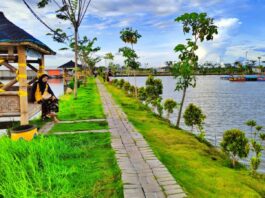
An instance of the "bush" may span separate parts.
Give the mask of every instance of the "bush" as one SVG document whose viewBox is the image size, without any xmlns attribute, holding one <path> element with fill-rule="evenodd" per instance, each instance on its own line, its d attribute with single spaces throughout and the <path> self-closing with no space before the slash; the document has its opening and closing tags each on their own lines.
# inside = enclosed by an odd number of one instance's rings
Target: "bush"
<svg viewBox="0 0 265 198">
<path fill-rule="evenodd" d="M 255 154 L 256 155 L 251 157 L 251 161 L 250 165 L 252 173 L 255 174 L 257 169 L 258 169 L 261 162 L 262 152 L 263 149 L 261 143 L 257 142 L 256 140 L 252 139 L 251 142 L 252 150 Z"/>
<path fill-rule="evenodd" d="M 74 80 L 71 80 L 68 85 L 68 87 L 72 89 L 73 91 L 74 87 Z M 77 82 L 77 87 L 79 88 L 81 86 L 82 82 L 83 81 L 79 80 Z"/>
<path fill-rule="evenodd" d="M 155 104 L 157 99 L 161 97 L 160 96 L 163 92 L 163 85 L 161 79 L 154 79 L 154 77 L 153 76 L 149 76 L 147 80 L 146 81 L 146 91 L 147 99 L 147 103 L 151 103 L 153 105 Z"/>
<path fill-rule="evenodd" d="M 169 116 L 172 112 L 173 114 L 174 108 L 178 107 L 177 106 L 177 103 L 172 99 L 166 99 L 164 103 L 164 108 L 167 112 L 167 117 L 169 120 Z"/>
<path fill-rule="evenodd" d="M 124 79 L 120 79 L 118 85 L 119 88 L 122 88 L 125 82 Z"/>
<path fill-rule="evenodd" d="M 126 81 L 123 85 L 123 88 L 126 92 L 127 94 L 129 90 L 131 85 L 130 84 L 130 83 Z"/>
<path fill-rule="evenodd" d="M 156 104 L 157 111 L 160 117 L 162 117 L 163 113 L 163 105 L 161 103 L 161 99 L 159 99 L 161 98 L 157 99 Z"/>
<path fill-rule="evenodd" d="M 114 79 L 111 81 L 114 86 L 117 86 L 118 79 Z"/>
<path fill-rule="evenodd" d="M 192 104 L 189 104 L 185 111 L 183 116 L 184 118 L 185 123 L 187 126 L 191 126 L 193 131 L 193 127 L 196 126 L 201 127 L 203 124 L 204 119 L 205 121 L 206 116 L 203 114 L 201 109 L 195 105 L 191 103 Z"/>
<path fill-rule="evenodd" d="M 231 129 L 224 132 L 222 143 L 221 141 L 221 146 L 224 152 L 227 153 L 232 161 L 233 168 L 235 165 L 237 161 L 237 157 L 242 158 L 244 158 L 248 156 L 249 150 L 249 144 L 244 132 L 238 129 Z"/>
<path fill-rule="evenodd" d="M 135 92 L 135 86 L 131 85 L 129 89 L 130 93 L 130 95 L 133 95 Z"/>
<path fill-rule="evenodd" d="M 138 94 L 139 92 L 139 98 L 141 101 L 145 101 L 147 98 L 146 90 L 145 87 L 140 87 L 139 90 Z"/>
</svg>

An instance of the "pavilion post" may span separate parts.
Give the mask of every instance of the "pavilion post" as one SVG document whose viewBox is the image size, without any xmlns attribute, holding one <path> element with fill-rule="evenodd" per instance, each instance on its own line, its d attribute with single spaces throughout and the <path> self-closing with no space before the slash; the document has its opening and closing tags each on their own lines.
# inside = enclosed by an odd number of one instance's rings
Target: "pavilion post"
<svg viewBox="0 0 265 198">
<path fill-rule="evenodd" d="M 27 75 L 26 66 L 27 66 L 26 59 L 26 51 L 24 46 L 19 46 L 17 47 L 18 51 L 18 72 L 17 76 L 19 84 L 19 89 L 20 107 L 20 121 L 21 125 L 25 125 L 29 124 L 28 111 L 28 101 L 27 82 Z"/>
<path fill-rule="evenodd" d="M 43 53 L 39 62 L 39 66 L 38 77 L 42 75 L 43 73 L 44 75 L 45 67 L 44 56 Z"/>
</svg>

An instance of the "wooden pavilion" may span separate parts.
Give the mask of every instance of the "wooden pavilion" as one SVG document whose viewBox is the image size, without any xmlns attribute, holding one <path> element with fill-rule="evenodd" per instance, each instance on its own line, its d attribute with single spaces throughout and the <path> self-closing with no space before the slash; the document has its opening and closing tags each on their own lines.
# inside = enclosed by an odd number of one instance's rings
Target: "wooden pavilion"
<svg viewBox="0 0 265 198">
<path fill-rule="evenodd" d="M 28 125 L 30 117 L 36 113 L 36 111 L 40 111 L 40 105 L 34 104 L 29 102 L 29 94 L 32 84 L 39 78 L 37 77 L 44 73 L 45 66 L 44 65 L 44 55 L 53 55 L 56 53 L 47 46 L 22 29 L 18 27 L 11 22 L 6 18 L 2 12 L 0 12 L 0 66 L 4 66 L 14 73 L 16 73 L 16 78 L 5 84 L 0 87 L 0 117 L 15 117 L 20 116 L 20 121 L 21 125 Z M 36 73 L 36 77 L 32 80 L 28 82 L 26 68 L 28 67 Z M 18 82 L 18 86 L 13 86 Z"/>
</svg>

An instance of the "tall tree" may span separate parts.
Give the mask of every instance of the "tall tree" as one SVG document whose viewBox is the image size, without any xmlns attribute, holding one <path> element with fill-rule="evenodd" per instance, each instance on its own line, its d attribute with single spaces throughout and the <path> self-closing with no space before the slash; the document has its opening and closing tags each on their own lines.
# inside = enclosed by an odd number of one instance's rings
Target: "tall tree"
<svg viewBox="0 0 265 198">
<path fill-rule="evenodd" d="M 107 52 L 104 56 L 105 61 L 109 60 L 109 61 L 114 60 L 114 56 L 110 51 L 108 54 Z M 107 67 L 106 62 L 105 63 L 106 68 Z"/>
<path fill-rule="evenodd" d="M 198 57 L 195 52 L 198 48 L 198 42 L 202 42 L 205 40 L 212 40 L 214 35 L 214 34 L 218 34 L 217 27 L 214 23 L 214 19 L 209 17 L 208 18 L 206 13 L 186 13 L 174 19 L 177 22 L 181 22 L 183 25 L 183 30 L 184 34 L 191 33 L 192 38 L 186 39 L 187 44 L 180 44 L 175 47 L 175 52 L 179 54 L 179 61 L 173 67 L 172 72 L 177 80 L 176 89 L 178 91 L 183 91 L 182 99 L 180 105 L 176 126 L 179 127 L 182 113 L 182 110 L 186 95 L 186 91 L 189 86 L 195 87 L 196 85 L 195 73 L 197 69 L 198 65 Z"/>
<path fill-rule="evenodd" d="M 72 26 L 72 30 L 74 34 L 75 52 L 75 74 L 74 93 L 74 97 L 77 98 L 77 76 L 78 54 L 78 36 L 79 28 L 84 18 L 88 8 L 91 2 L 91 0 L 39 0 L 37 4 L 39 8 L 43 8 L 50 4 L 57 6 L 56 15 L 57 18 L 61 20 L 65 20 L 70 22 Z M 63 42 L 68 38 L 64 32 L 64 31 L 59 28 L 56 29 L 52 28 L 45 23 L 33 10 L 29 5 L 26 0 L 22 0 L 30 10 L 39 21 L 41 22 L 50 30 L 53 37 L 56 41 Z"/>
<path fill-rule="evenodd" d="M 133 45 L 134 43 L 135 45 L 142 36 L 138 33 L 138 31 L 128 27 L 124 29 L 120 32 L 120 37 L 122 41 L 126 43 L 130 43 L 131 45 L 131 50 L 133 50 L 134 52 Z M 134 73 L 135 88 L 136 86 L 136 76 L 135 78 L 136 73 L 136 69 L 138 69 L 140 65 L 141 64 L 134 59 L 139 57 L 131 57 L 131 58 L 127 60 L 127 66 L 133 69 Z M 137 87 L 135 90 L 135 95 L 137 98 Z"/>
<path fill-rule="evenodd" d="M 96 37 L 91 40 L 84 36 L 82 40 L 80 39 L 78 42 L 78 56 L 83 65 L 85 65 L 89 70 L 91 74 L 97 62 L 99 62 L 101 59 L 98 57 L 94 57 L 94 54 L 100 50 L 100 47 L 95 47 L 94 45 L 97 40 L 97 38 Z M 71 49 L 75 49 L 75 42 L 73 41 L 70 45 Z"/>
</svg>

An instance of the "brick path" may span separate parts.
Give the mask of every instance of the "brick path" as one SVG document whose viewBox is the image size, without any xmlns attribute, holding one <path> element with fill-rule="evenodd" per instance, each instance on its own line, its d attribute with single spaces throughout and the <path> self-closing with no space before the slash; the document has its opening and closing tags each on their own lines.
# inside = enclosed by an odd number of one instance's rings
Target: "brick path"
<svg viewBox="0 0 265 198">
<path fill-rule="evenodd" d="M 186 195 L 164 165 L 158 160 L 149 146 L 141 134 L 137 132 L 133 126 L 128 121 L 124 113 L 116 104 L 102 83 L 97 78 L 97 83 L 107 119 L 109 125 L 112 138 L 112 146 L 116 153 L 118 164 L 122 172 L 122 179 L 124 186 L 124 198 L 162 198 L 166 197 L 171 198 L 177 198 L 186 197 Z"/>
</svg>

